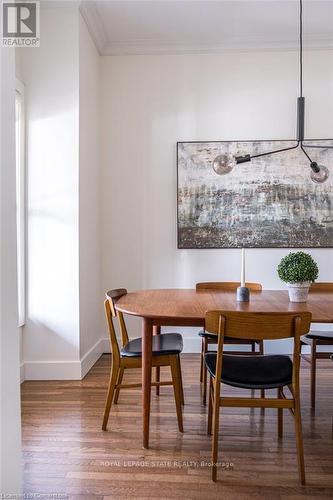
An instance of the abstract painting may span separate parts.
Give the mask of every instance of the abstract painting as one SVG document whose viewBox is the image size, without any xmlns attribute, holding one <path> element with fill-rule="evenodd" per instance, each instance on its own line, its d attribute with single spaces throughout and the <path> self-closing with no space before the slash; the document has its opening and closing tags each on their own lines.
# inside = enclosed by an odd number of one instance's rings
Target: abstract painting
<svg viewBox="0 0 333 500">
<path fill-rule="evenodd" d="M 178 181 L 178 249 L 227 248 L 269 248 L 273 247 L 282 248 L 333 247 L 333 148 L 314 148 L 308 151 L 317 163 L 325 165 L 330 169 L 330 175 L 326 183 L 316 184 L 311 181 L 309 163 L 299 148 L 282 153 L 262 157 L 243 164 L 235 165 L 232 171 L 226 175 L 217 175 L 212 167 L 214 158 L 221 154 L 235 155 L 254 154 L 290 146 L 295 143 L 288 141 L 228 141 L 224 142 L 178 142 L 177 147 Z M 306 141 L 310 144 L 333 146 L 333 141 L 323 141 Z"/>
</svg>

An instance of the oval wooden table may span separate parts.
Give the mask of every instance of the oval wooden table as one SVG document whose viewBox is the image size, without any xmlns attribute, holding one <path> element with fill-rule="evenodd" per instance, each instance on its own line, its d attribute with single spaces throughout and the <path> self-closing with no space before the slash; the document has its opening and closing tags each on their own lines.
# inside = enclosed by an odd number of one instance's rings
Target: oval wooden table
<svg viewBox="0 0 333 500">
<path fill-rule="evenodd" d="M 272 291 L 252 292 L 249 303 L 238 303 L 234 292 L 224 292 L 212 290 L 178 289 L 163 289 L 161 290 L 143 290 L 130 293 L 120 298 L 116 305 L 116 309 L 126 314 L 138 316 L 143 318 L 142 336 L 142 393 L 143 435 L 143 448 L 149 448 L 149 424 L 151 391 L 152 355 L 152 341 L 153 327 L 160 328 L 160 326 L 203 326 L 206 310 L 219 309 L 233 311 L 266 312 L 297 312 L 308 311 L 312 313 L 312 321 L 319 323 L 333 323 L 333 293 L 315 292 L 310 293 L 307 303 L 290 303 L 287 291 Z"/>
</svg>

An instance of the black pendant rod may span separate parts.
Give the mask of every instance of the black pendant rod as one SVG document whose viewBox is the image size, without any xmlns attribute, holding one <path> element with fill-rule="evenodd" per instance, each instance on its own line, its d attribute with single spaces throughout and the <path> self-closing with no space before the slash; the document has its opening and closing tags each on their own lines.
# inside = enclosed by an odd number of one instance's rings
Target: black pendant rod
<svg viewBox="0 0 333 500">
<path fill-rule="evenodd" d="M 310 162 L 310 166 L 315 172 L 319 172 L 319 168 L 316 162 L 313 162 L 309 155 L 304 148 L 303 143 L 304 138 L 305 122 L 305 99 L 303 96 L 303 2 L 304 1 L 300 0 L 299 9 L 299 73 L 300 91 L 300 95 L 297 100 L 297 128 L 298 140 L 300 144 L 301 149 Z"/>
<path fill-rule="evenodd" d="M 303 98 L 303 5 L 302 0 L 300 0 L 299 9 L 299 76 L 300 94 L 300 98 Z"/>
<path fill-rule="evenodd" d="M 299 147 L 300 143 L 301 142 L 297 141 L 296 145 L 289 147 L 267 152 L 254 155 L 249 155 L 249 154 L 242 156 L 235 156 L 236 163 L 238 164 L 247 162 L 254 158 L 256 158 L 273 154 L 291 150 Z"/>
<path fill-rule="evenodd" d="M 310 145 L 303 145 L 305 126 L 305 99 L 303 96 L 303 2 L 300 0 L 299 5 L 299 89 L 300 95 L 297 100 L 297 141 L 295 145 L 287 148 L 284 148 L 254 155 L 247 154 L 242 156 L 236 156 L 235 159 L 237 164 L 243 163 L 251 161 L 251 159 L 274 154 L 287 151 L 301 147 L 301 149 L 310 162 L 311 168 L 315 169 L 318 168 L 316 163 L 313 161 L 305 150 L 306 147 L 313 147 Z M 318 148 L 325 148 L 325 146 L 318 146 Z"/>
</svg>

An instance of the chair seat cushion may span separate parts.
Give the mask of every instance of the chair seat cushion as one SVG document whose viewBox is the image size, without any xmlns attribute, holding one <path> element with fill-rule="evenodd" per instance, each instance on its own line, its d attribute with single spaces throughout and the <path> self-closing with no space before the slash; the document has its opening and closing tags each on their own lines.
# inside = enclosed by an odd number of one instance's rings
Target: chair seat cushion
<svg viewBox="0 0 333 500">
<path fill-rule="evenodd" d="M 205 331 L 201 331 L 197 333 L 199 334 L 198 335 L 203 338 L 211 339 L 212 340 L 216 340 L 216 344 L 217 342 L 218 336 L 214 334 L 209 333 Z"/>
<path fill-rule="evenodd" d="M 305 343 L 307 339 L 313 340 L 311 339 L 320 340 L 325 340 L 330 342 L 333 343 L 333 331 L 313 331 L 302 337 L 301 336 L 301 340 Z"/>
<path fill-rule="evenodd" d="M 224 354 L 223 357 L 221 382 L 231 386 L 252 389 L 265 389 L 281 387 L 290 384 L 292 379 L 292 369 L 293 367 L 291 359 L 286 355 L 259 355 L 255 356 L 237 355 L 230 355 Z M 206 365 L 210 374 L 215 378 L 216 353 L 206 353 L 205 358 Z"/>
<path fill-rule="evenodd" d="M 181 334 L 175 333 L 169 333 L 165 334 L 155 335 L 152 338 L 152 352 L 153 356 L 163 355 L 167 355 L 180 354 L 183 349 L 183 340 Z M 141 341 L 141 337 L 136 339 L 132 340 L 122 348 L 120 352 L 122 357 L 142 357 Z"/>
</svg>

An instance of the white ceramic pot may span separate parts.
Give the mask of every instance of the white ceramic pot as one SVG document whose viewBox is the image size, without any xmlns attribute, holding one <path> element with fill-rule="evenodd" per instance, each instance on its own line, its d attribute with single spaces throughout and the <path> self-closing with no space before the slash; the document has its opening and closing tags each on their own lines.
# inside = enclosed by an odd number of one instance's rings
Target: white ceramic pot
<svg viewBox="0 0 333 500">
<path fill-rule="evenodd" d="M 307 281 L 307 282 L 292 283 L 288 283 L 287 285 L 289 294 L 289 298 L 291 302 L 306 302 L 308 297 L 309 287 L 310 289 L 311 282 Z"/>
</svg>

